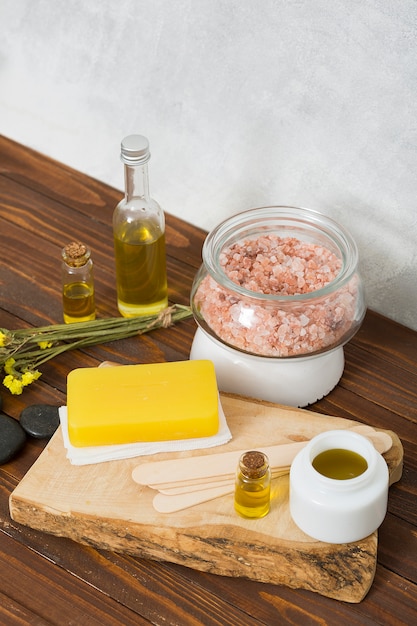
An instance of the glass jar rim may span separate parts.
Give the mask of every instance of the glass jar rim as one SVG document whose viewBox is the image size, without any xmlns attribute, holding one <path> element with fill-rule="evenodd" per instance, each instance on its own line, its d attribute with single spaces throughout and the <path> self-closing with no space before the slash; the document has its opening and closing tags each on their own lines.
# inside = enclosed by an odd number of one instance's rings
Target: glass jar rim
<svg viewBox="0 0 417 626">
<path fill-rule="evenodd" d="M 204 242 L 202 252 L 203 260 L 208 272 L 215 281 L 230 290 L 238 293 L 246 298 L 267 302 L 304 302 L 327 296 L 343 286 L 349 281 L 357 270 L 358 258 L 358 251 L 355 241 L 349 232 L 333 219 L 317 211 L 310 209 L 285 205 L 273 205 L 246 210 L 236 214 L 222 221 L 208 234 Z M 252 234 L 256 234 L 256 226 L 265 229 L 267 223 L 281 220 L 281 226 L 295 226 L 317 232 L 337 249 L 342 263 L 341 269 L 336 277 L 325 286 L 307 293 L 291 295 L 269 294 L 248 290 L 230 279 L 220 267 L 219 260 L 220 255 L 226 246 L 243 239 L 248 226 L 252 223 Z"/>
</svg>

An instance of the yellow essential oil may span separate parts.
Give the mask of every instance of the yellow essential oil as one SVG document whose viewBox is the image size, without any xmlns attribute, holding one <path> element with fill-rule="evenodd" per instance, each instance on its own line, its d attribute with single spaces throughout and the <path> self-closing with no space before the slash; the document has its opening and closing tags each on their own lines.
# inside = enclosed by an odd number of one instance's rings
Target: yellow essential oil
<svg viewBox="0 0 417 626">
<path fill-rule="evenodd" d="M 165 241 L 165 219 L 163 210 L 156 201 L 151 198 L 149 193 L 148 162 L 150 158 L 149 143 L 146 137 L 139 135 L 129 135 L 121 141 L 121 159 L 124 164 L 125 182 L 125 198 L 118 203 L 113 214 L 113 227 L 118 309 L 124 317 L 146 316 L 155 315 L 168 306 Z"/>
<path fill-rule="evenodd" d="M 95 303 L 94 290 L 93 285 L 81 282 L 65 284 L 63 287 L 63 312 L 64 322 L 67 323 L 95 320 Z"/>
<path fill-rule="evenodd" d="M 89 248 L 80 242 L 71 242 L 64 247 L 62 251 L 62 285 L 63 313 L 64 323 L 70 323 L 94 320 L 96 316 L 94 288 L 93 265 Z"/>
<path fill-rule="evenodd" d="M 261 452 L 255 451 L 248 451 L 241 455 L 236 475 L 234 507 L 237 513 L 241 516 L 247 518 L 262 518 L 270 511 L 270 489 L 271 473 L 267 456 Z"/>
<path fill-rule="evenodd" d="M 148 224 L 133 225 L 128 225 L 120 232 L 116 232 L 114 237 L 117 289 L 118 307 L 121 314 L 126 317 L 152 315 L 157 313 L 168 306 L 166 271 L 165 236 L 160 230 Z"/>
<path fill-rule="evenodd" d="M 312 463 L 313 467 L 321 474 L 326 477 L 339 480 L 346 480 L 354 478 L 364 473 L 368 467 L 366 459 L 356 452 L 346 449 L 335 448 L 323 451 L 315 457 Z"/>
</svg>

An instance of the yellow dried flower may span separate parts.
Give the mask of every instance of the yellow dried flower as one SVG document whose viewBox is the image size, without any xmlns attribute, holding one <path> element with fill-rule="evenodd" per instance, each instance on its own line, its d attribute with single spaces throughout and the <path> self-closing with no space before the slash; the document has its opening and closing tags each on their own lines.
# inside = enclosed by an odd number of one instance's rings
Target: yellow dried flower
<svg viewBox="0 0 417 626">
<path fill-rule="evenodd" d="M 15 359 L 11 357 L 7 359 L 4 365 L 4 370 L 6 373 L 7 374 L 11 374 L 13 375 L 15 371 L 14 369 Z"/>
<path fill-rule="evenodd" d="M 3 385 L 10 390 L 11 393 L 15 395 L 19 395 L 22 393 L 23 389 L 23 385 L 22 381 L 10 374 L 5 377 L 3 381 Z"/>
<path fill-rule="evenodd" d="M 38 379 L 41 375 L 42 374 L 38 371 L 27 371 L 22 374 L 22 375 L 21 379 L 23 386 L 26 386 L 33 382 L 33 381 Z"/>
<path fill-rule="evenodd" d="M 38 343 L 39 347 L 43 350 L 44 349 L 49 348 L 53 346 L 53 343 L 49 341 L 39 341 Z"/>
</svg>

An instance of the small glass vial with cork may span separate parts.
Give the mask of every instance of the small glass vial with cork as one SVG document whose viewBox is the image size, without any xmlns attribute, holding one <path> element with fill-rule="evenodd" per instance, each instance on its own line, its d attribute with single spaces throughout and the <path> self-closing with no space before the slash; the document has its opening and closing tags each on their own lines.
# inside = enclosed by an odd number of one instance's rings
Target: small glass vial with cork
<svg viewBox="0 0 417 626">
<path fill-rule="evenodd" d="M 63 315 L 65 323 L 83 322 L 95 319 L 96 315 L 94 289 L 93 266 L 90 249 L 84 244 L 80 242 L 71 242 L 62 249 L 62 255 Z"/>
<path fill-rule="evenodd" d="M 125 197 L 118 203 L 113 215 L 113 227 L 118 308 L 122 316 L 127 317 L 155 315 L 168 306 L 165 240 L 165 219 L 164 212 L 156 201 L 151 198 L 149 193 L 148 164 L 150 157 L 149 144 L 147 138 L 140 135 L 129 135 L 121 142 L 121 159 L 124 164 L 125 182 Z"/>
<path fill-rule="evenodd" d="M 240 457 L 236 475 L 234 508 L 240 516 L 247 518 L 262 518 L 270 511 L 270 490 L 271 474 L 268 457 L 264 453 L 254 450 L 243 453 Z"/>
</svg>

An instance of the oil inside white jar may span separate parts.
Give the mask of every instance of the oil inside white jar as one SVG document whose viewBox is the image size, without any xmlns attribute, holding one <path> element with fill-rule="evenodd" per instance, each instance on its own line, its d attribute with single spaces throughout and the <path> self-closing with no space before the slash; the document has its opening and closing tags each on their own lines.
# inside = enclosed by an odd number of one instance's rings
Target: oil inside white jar
<svg viewBox="0 0 417 626">
<path fill-rule="evenodd" d="M 365 458 L 357 452 L 348 449 L 338 448 L 325 450 L 317 455 L 312 462 L 314 469 L 324 476 L 328 478 L 340 480 L 346 480 L 358 477 L 367 470 L 368 464 Z"/>
</svg>

